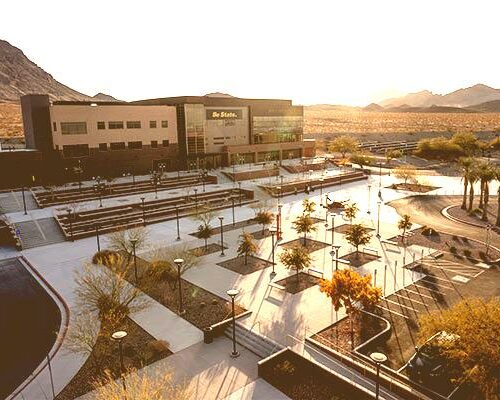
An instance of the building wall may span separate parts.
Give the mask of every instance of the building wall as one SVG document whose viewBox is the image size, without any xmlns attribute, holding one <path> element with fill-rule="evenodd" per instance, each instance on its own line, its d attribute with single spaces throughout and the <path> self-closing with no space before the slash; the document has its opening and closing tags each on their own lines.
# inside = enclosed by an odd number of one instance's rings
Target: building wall
<svg viewBox="0 0 500 400">
<path fill-rule="evenodd" d="M 207 153 L 219 153 L 223 151 L 224 146 L 249 144 L 249 116 L 248 107 L 205 107 L 206 125 L 206 133 L 205 140 Z"/>
</svg>

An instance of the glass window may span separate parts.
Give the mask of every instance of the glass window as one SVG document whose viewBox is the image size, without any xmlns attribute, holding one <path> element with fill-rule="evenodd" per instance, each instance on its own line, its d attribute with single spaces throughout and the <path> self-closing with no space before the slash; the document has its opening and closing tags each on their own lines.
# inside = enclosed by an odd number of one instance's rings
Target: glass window
<svg viewBox="0 0 500 400">
<path fill-rule="evenodd" d="M 105 122 L 103 121 L 98 121 L 97 124 L 97 129 L 100 130 L 104 130 L 105 128 Z"/>
<path fill-rule="evenodd" d="M 161 127 L 164 128 L 168 128 L 168 121 L 166 120 L 162 120 L 161 123 Z"/>
<path fill-rule="evenodd" d="M 151 148 L 157 148 L 158 146 L 158 141 L 151 141 Z"/>
<path fill-rule="evenodd" d="M 134 141 L 132 142 L 128 142 L 128 148 L 131 149 L 142 149 L 142 142 L 140 141 Z"/>
<path fill-rule="evenodd" d="M 61 122 L 61 133 L 64 135 L 83 134 L 87 134 L 87 126 L 86 122 Z"/>
<path fill-rule="evenodd" d="M 169 140 L 163 140 L 162 143 L 163 147 L 168 147 L 169 145 Z"/>
<path fill-rule="evenodd" d="M 63 145 L 63 154 L 65 158 L 79 157 L 88 156 L 89 154 L 89 149 L 88 145 L 84 144 L 79 144 L 75 145 Z"/>
<path fill-rule="evenodd" d="M 157 128 L 157 121 L 149 121 L 149 127 L 152 128 Z"/>
<path fill-rule="evenodd" d="M 56 132 L 57 130 L 57 126 L 56 122 L 53 122 L 53 131 Z"/>
<path fill-rule="evenodd" d="M 99 146 L 99 151 L 106 151 L 108 150 L 107 145 L 107 143 L 100 143 Z"/>
<path fill-rule="evenodd" d="M 126 142 L 112 142 L 114 143 L 110 143 L 110 149 L 113 150 L 124 150 L 126 148 L 125 143 Z"/>
<path fill-rule="evenodd" d="M 124 128 L 124 124 L 123 121 L 109 121 L 108 124 L 108 129 L 122 129 Z"/>
<path fill-rule="evenodd" d="M 127 129 L 140 129 L 141 127 L 141 121 L 127 121 L 126 124 Z"/>
</svg>

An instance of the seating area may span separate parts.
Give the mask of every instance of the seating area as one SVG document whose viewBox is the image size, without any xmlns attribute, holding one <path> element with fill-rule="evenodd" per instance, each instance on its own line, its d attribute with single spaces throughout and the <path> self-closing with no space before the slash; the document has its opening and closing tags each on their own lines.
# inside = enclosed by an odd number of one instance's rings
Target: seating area
<svg viewBox="0 0 500 400">
<path fill-rule="evenodd" d="M 299 179 L 295 181 L 287 182 L 283 183 L 283 185 L 260 185 L 260 187 L 273 197 L 281 197 L 293 194 L 300 191 L 304 191 L 309 186 L 312 190 L 319 189 L 321 184 L 323 188 L 330 186 L 338 185 L 366 179 L 368 177 L 361 171 L 347 171 L 338 175 L 324 176 L 322 184 L 318 178 L 312 179 Z"/>
<path fill-rule="evenodd" d="M 40 190 L 32 189 L 33 197 L 40 208 L 56 205 L 95 200 L 129 195 L 136 194 L 153 192 L 156 190 L 164 190 L 182 188 L 198 185 L 204 182 L 207 184 L 217 184 L 217 176 L 205 175 L 204 177 L 193 175 L 166 178 L 160 179 L 156 186 L 149 180 L 138 180 L 134 183 L 130 182 L 103 185 L 101 190 L 97 191 L 92 187 L 72 188 L 71 189 L 49 190 L 44 189 Z"/>
<path fill-rule="evenodd" d="M 261 168 L 252 169 L 241 171 L 237 171 L 233 173 L 232 171 L 222 171 L 223 174 L 228 177 L 231 181 L 236 182 L 255 179 L 266 178 L 279 175 L 279 167 L 272 167 L 266 168 L 264 164 Z"/>
<path fill-rule="evenodd" d="M 315 171 L 320 171 L 332 166 L 334 164 L 331 164 L 327 162 L 319 162 L 317 163 L 303 164 L 287 165 L 283 165 L 283 168 L 287 171 L 291 173 L 302 173 L 307 172 L 312 170 Z"/>
<path fill-rule="evenodd" d="M 365 142 L 360 144 L 358 148 L 365 150 L 375 153 L 384 153 L 388 150 L 400 150 L 404 153 L 411 152 L 417 148 L 418 141 L 398 141 L 380 142 L 376 141 L 374 142 Z"/>
<path fill-rule="evenodd" d="M 67 239 L 77 239 L 94 235 L 97 225 L 101 233 L 105 233 L 175 219 L 178 211 L 180 218 L 195 214 L 202 205 L 207 205 L 214 210 L 232 207 L 234 198 L 234 207 L 248 204 L 253 202 L 254 192 L 250 190 L 241 189 L 225 189 L 195 194 L 178 196 L 165 199 L 153 200 L 131 204 L 101 208 L 73 213 L 62 213 L 56 215 L 56 219 Z"/>
</svg>

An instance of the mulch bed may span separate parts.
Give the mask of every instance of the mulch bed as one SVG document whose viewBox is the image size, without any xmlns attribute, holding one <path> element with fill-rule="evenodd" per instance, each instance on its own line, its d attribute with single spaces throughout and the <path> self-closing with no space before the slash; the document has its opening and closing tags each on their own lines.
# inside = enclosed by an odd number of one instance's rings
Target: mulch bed
<svg viewBox="0 0 500 400">
<path fill-rule="evenodd" d="M 330 247 L 330 244 L 322 242 L 307 238 L 305 242 L 307 246 L 304 246 L 304 240 L 303 238 L 299 238 L 291 241 L 280 244 L 283 248 L 287 249 L 288 248 L 292 248 L 298 246 L 304 247 L 307 252 L 311 253 L 322 249 L 326 247 Z"/>
<path fill-rule="evenodd" d="M 358 268 L 359 267 L 374 260 L 379 259 L 380 257 L 373 254 L 366 253 L 358 251 L 359 252 L 354 252 L 350 253 L 341 257 L 339 257 L 339 259 L 346 260 L 350 262 L 350 266 Z"/>
<path fill-rule="evenodd" d="M 224 299 L 204 289 L 181 278 L 181 286 L 183 301 L 183 306 L 186 312 L 181 316 L 197 327 L 203 329 L 227 318 L 231 313 L 231 305 L 228 299 Z M 147 270 L 150 266 L 150 263 L 137 256 L 137 261 L 139 281 L 138 288 L 178 315 L 179 309 L 178 287 L 172 287 L 164 281 L 157 281 L 152 284 L 148 279 Z M 135 284 L 133 268 L 129 268 L 125 278 L 132 284 Z M 236 316 L 247 310 L 236 304 L 235 309 Z"/>
<path fill-rule="evenodd" d="M 242 228 L 256 224 L 255 220 L 252 218 L 246 220 L 237 222 L 233 225 L 232 223 L 224 225 L 223 226 L 224 232 L 230 231 Z M 220 233 L 220 225 L 217 225 L 219 226 L 213 228 L 211 233 L 215 234 Z M 196 232 L 192 232 L 188 234 L 191 236 L 198 237 L 198 233 Z"/>
<path fill-rule="evenodd" d="M 117 342 L 113 342 L 111 338 L 104 336 L 99 336 L 93 349 L 91 354 L 77 373 L 61 392 L 56 396 L 56 400 L 71 400 L 81 396 L 95 389 L 93 382 L 101 380 L 105 378 L 105 370 L 109 371 L 115 380 L 120 376 L 120 362 Z M 173 353 L 165 346 L 166 342 L 159 342 L 132 320 L 130 318 L 126 318 L 123 325 L 120 329 L 126 331 L 127 335 L 123 342 L 124 365 L 126 369 L 139 369 L 166 357 Z M 92 361 L 97 360 L 98 366 Z"/>
<path fill-rule="evenodd" d="M 293 294 L 298 293 L 313 286 L 320 284 L 321 279 L 312 275 L 304 273 L 305 272 L 300 272 L 298 282 L 297 279 L 297 275 L 295 274 L 274 283 L 285 287 L 286 292 Z"/>
<path fill-rule="evenodd" d="M 418 184 L 406 183 L 397 183 L 391 185 L 387 187 L 385 187 L 389 189 L 400 190 L 410 191 L 420 193 L 424 193 L 439 189 L 439 187 L 437 187 L 426 185 Z"/>
<path fill-rule="evenodd" d="M 417 245 L 434 249 L 445 252 L 443 258 L 451 261 L 464 262 L 469 264 L 473 264 L 484 261 L 490 262 L 500 258 L 500 253 L 494 249 L 490 247 L 487 257 L 485 253 L 485 245 L 461 236 L 453 235 L 437 231 L 436 235 L 427 236 L 422 234 L 423 227 L 412 231 L 413 234 L 405 239 L 406 245 Z M 397 241 L 401 239 L 398 235 L 388 240 Z"/>
<path fill-rule="evenodd" d="M 216 264 L 225 268 L 240 274 L 245 275 L 261 270 L 270 266 L 274 263 L 257 257 L 251 256 L 247 256 L 247 263 L 245 266 L 245 256 L 240 257 L 236 257 Z"/>
<path fill-rule="evenodd" d="M 199 247 L 194 248 L 189 250 L 192 254 L 199 257 L 211 254 L 218 252 L 221 252 L 222 249 L 220 245 L 215 243 L 210 243 L 206 248 L 204 245 Z M 227 249 L 226 245 L 223 249 Z"/>
<path fill-rule="evenodd" d="M 311 338 L 325 345 L 334 349 L 334 350 L 340 348 L 347 351 L 351 351 L 351 338 L 350 319 L 346 317 L 316 334 Z M 353 315 L 354 339 L 354 348 L 365 342 L 385 329 L 386 325 L 384 321 L 363 312 L 358 312 Z"/>
<path fill-rule="evenodd" d="M 341 224 L 343 225 L 335 226 L 335 232 L 337 232 L 343 234 L 347 233 L 349 229 L 352 226 L 349 224 Z M 375 229 L 368 227 L 364 226 L 367 230 L 368 231 L 374 231 Z M 328 231 L 331 231 L 332 229 L 333 228 L 328 228 Z"/>
<path fill-rule="evenodd" d="M 486 227 L 489 223 L 495 228 L 499 228 L 494 226 L 497 216 L 497 209 L 496 200 L 493 205 L 491 201 L 488 204 L 488 208 L 487 213 L 488 221 L 484 221 L 481 219 L 482 215 L 482 210 L 478 213 L 470 213 L 466 210 L 461 209 L 460 205 L 453 206 L 448 209 L 448 212 L 451 216 L 463 221 L 466 223 L 478 224 Z"/>
</svg>

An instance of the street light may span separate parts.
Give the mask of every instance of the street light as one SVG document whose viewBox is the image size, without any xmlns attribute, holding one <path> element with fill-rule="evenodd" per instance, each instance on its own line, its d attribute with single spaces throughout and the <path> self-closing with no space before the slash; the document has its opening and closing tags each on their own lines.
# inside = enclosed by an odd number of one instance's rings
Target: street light
<svg viewBox="0 0 500 400">
<path fill-rule="evenodd" d="M 238 185 L 239 201 L 239 205 L 241 208 L 242 204 L 241 188 L 241 183 L 239 180 Z"/>
<path fill-rule="evenodd" d="M 330 254 L 332 257 L 332 271 L 333 269 L 333 259 L 335 256 L 335 271 L 338 271 L 338 256 L 339 250 L 341 246 L 339 245 L 332 245 L 332 249 L 333 249 L 330 253 Z"/>
<path fill-rule="evenodd" d="M 224 256 L 225 255 L 224 250 L 223 231 L 223 221 L 224 217 L 222 216 L 219 217 L 220 222 L 220 226 L 221 240 L 221 252 L 220 256 Z"/>
<path fill-rule="evenodd" d="M 368 184 L 368 209 L 367 214 L 371 214 L 371 184 Z"/>
<path fill-rule="evenodd" d="M 122 383 L 124 391 L 125 393 L 126 391 L 125 374 L 125 369 L 123 359 L 123 352 L 122 343 L 123 339 L 127 336 L 127 332 L 125 331 L 116 331 L 110 336 L 113 340 L 118 342 L 119 348 L 120 362 L 120 366 L 122 378 Z"/>
<path fill-rule="evenodd" d="M 376 237 L 380 239 L 381 235 L 380 234 L 380 218 L 381 202 L 379 199 L 377 202 L 378 211 L 377 224 L 377 230 Z"/>
<path fill-rule="evenodd" d="M 74 241 L 73 231 L 72 222 L 71 213 L 72 213 L 71 209 L 68 208 L 67 210 L 69 223 L 70 229 L 70 233 L 71 241 Z"/>
<path fill-rule="evenodd" d="M 378 197 L 381 198 L 381 163 L 379 163 L 379 182 Z"/>
<path fill-rule="evenodd" d="M 232 224 L 234 228 L 235 225 L 235 200 L 233 196 L 231 196 L 232 208 Z"/>
<path fill-rule="evenodd" d="M 232 325 L 233 335 L 232 339 L 233 343 L 233 349 L 231 355 L 232 358 L 236 358 L 240 355 L 238 351 L 236 349 L 236 340 L 235 319 L 235 297 L 239 294 L 239 290 L 235 289 L 231 289 L 226 292 L 229 297 L 231 298 L 232 304 Z"/>
<path fill-rule="evenodd" d="M 27 215 L 27 209 L 25 197 L 25 188 L 26 187 L 22 186 L 22 195 L 24 211 L 24 215 Z"/>
<path fill-rule="evenodd" d="M 133 238 L 129 240 L 132 246 L 134 263 L 134 270 L 135 282 L 137 285 L 138 281 L 137 266 L 136 247 L 138 239 L 137 238 Z"/>
<path fill-rule="evenodd" d="M 180 238 L 180 233 L 179 216 L 179 209 L 177 205 L 175 206 L 176 210 L 176 218 L 177 232 L 177 236 L 176 240 L 178 241 L 182 238 Z"/>
<path fill-rule="evenodd" d="M 146 226 L 146 222 L 145 207 L 145 197 L 141 197 L 140 199 L 142 204 L 142 211 L 143 221 L 143 225 Z"/>
<path fill-rule="evenodd" d="M 95 226 L 96 235 L 97 245 L 97 249 L 99 253 L 100 251 L 100 243 L 99 228 L 99 224 L 96 223 Z"/>
<path fill-rule="evenodd" d="M 175 265 L 176 264 L 178 272 L 178 277 L 177 275 L 178 280 L 178 284 L 179 302 L 179 315 L 184 315 L 186 311 L 184 310 L 183 306 L 183 302 L 181 284 L 181 268 L 184 262 L 184 259 L 179 258 L 174 260 Z"/>
<path fill-rule="evenodd" d="M 387 361 L 387 357 L 384 353 L 375 352 L 370 354 L 370 358 L 375 362 L 376 366 L 376 387 L 375 400 L 379 400 L 379 390 L 380 382 L 379 378 L 380 374 L 380 366 L 381 364 L 386 362 Z"/>
<path fill-rule="evenodd" d="M 277 225 L 277 239 L 278 241 L 281 239 L 282 235 L 282 216 L 281 211 L 283 206 L 280 202 L 278 205 Z"/>
<path fill-rule="evenodd" d="M 272 239 L 272 266 L 271 279 L 272 279 L 276 276 L 275 267 L 275 235 L 277 231 L 276 227 L 273 226 L 269 228 L 269 231 L 271 235 Z"/>
<path fill-rule="evenodd" d="M 332 230 L 331 241 L 331 245 L 334 246 L 334 241 L 335 225 L 335 218 L 337 215 L 336 213 L 332 213 Z"/>
<path fill-rule="evenodd" d="M 323 191 L 323 185 L 324 179 L 322 176 L 320 179 L 319 177 L 320 187 L 320 203 L 322 206 L 323 202 L 321 201 L 323 201 L 322 197 Z"/>
<path fill-rule="evenodd" d="M 194 190 L 195 198 L 195 207 L 197 213 L 198 211 L 198 206 L 197 193 L 198 189 L 196 188 L 192 189 Z"/>
</svg>

